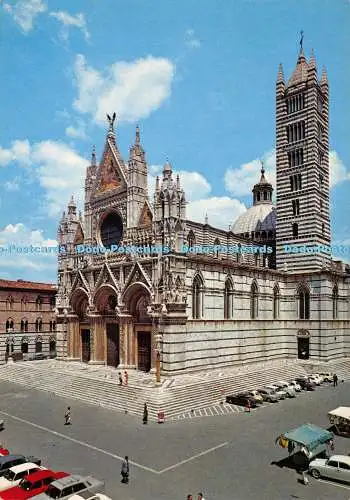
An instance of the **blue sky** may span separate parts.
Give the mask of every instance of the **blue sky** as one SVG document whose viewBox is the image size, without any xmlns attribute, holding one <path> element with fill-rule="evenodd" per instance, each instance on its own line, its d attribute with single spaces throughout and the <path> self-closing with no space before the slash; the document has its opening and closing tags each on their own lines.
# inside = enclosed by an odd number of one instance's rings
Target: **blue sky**
<svg viewBox="0 0 350 500">
<path fill-rule="evenodd" d="M 117 113 L 117 138 L 119 147 L 125 160 L 134 137 L 135 125 L 139 123 L 150 169 L 150 182 L 167 157 L 180 175 L 189 199 L 188 217 L 203 222 L 206 210 L 211 225 L 227 228 L 251 202 L 251 190 L 259 175 L 259 158 L 265 158 L 268 178 L 274 181 L 275 107 L 275 83 L 278 65 L 281 61 L 288 78 L 297 60 L 300 30 L 304 30 L 304 47 L 307 57 L 314 47 L 319 71 L 326 65 L 330 82 L 332 210 L 333 242 L 350 242 L 349 230 L 350 208 L 348 201 L 350 182 L 349 100 L 350 76 L 347 66 L 350 56 L 350 4 L 348 0 L 281 1 L 277 0 L 190 1 L 92 0 L 59 1 L 31 0 L 3 0 L 0 4 L 2 63 L 3 74 L 0 86 L 0 98 L 2 113 L 0 141 L 0 243 L 43 244 L 55 240 L 59 217 L 72 192 L 81 204 L 84 171 L 94 143 L 101 155 L 106 131 L 105 112 Z M 55 261 L 53 257 L 14 255 L 0 258 L 0 277 L 55 281 Z"/>
</svg>

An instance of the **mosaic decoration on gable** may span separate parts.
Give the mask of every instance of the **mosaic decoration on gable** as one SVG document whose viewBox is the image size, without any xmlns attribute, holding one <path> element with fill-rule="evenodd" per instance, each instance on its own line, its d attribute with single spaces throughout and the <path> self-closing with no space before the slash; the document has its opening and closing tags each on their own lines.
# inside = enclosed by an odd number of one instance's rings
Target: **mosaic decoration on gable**
<svg viewBox="0 0 350 500">
<path fill-rule="evenodd" d="M 107 152 L 105 156 L 104 160 L 100 168 L 100 179 L 99 192 L 103 192 L 120 187 L 121 183 L 121 179 L 117 172 L 110 152 Z"/>
</svg>

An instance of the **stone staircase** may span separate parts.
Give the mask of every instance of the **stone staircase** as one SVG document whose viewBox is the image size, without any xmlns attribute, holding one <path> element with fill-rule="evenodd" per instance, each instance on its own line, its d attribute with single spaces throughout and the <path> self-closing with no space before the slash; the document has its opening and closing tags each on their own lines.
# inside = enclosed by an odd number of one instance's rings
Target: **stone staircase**
<svg viewBox="0 0 350 500">
<path fill-rule="evenodd" d="M 290 380 L 299 375 L 315 372 L 336 372 L 340 380 L 350 378 L 350 358 L 344 358 L 331 364 L 304 362 L 288 360 L 251 365 L 212 372 L 210 371 L 165 379 L 161 387 L 154 387 L 154 377 L 129 371 L 129 386 L 119 386 L 117 382 L 117 371 L 96 367 L 90 370 L 80 363 L 75 366 L 67 363 L 47 361 L 33 362 L 18 362 L 0 366 L 0 380 L 11 382 L 30 388 L 47 391 L 58 396 L 75 399 L 94 405 L 121 412 L 127 412 L 142 417 L 144 403 L 147 402 L 150 419 L 156 419 L 158 410 L 163 409 L 167 420 L 190 410 L 195 411 L 224 401 L 226 395 L 257 388 L 282 380 Z"/>
</svg>

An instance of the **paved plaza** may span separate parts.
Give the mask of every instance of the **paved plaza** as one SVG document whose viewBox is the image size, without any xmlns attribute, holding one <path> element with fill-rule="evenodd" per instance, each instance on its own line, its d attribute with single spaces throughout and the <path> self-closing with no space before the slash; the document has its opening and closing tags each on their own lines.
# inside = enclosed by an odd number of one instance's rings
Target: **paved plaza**
<svg viewBox="0 0 350 500">
<path fill-rule="evenodd" d="M 346 382 L 336 387 L 320 387 L 313 393 L 302 393 L 294 400 L 288 400 L 272 405 L 265 405 L 252 413 L 236 412 L 208 417 L 169 421 L 162 425 L 152 423 L 146 426 L 142 425 L 142 415 L 138 418 L 55 396 L 1 381 L 0 390 L 2 404 L 0 416 L 5 419 L 6 427 L 0 438 L 11 452 L 35 455 L 42 459 L 44 465 L 74 473 L 91 474 L 106 481 L 106 493 L 116 500 L 184 500 L 187 494 L 203 491 L 206 500 L 238 500 L 257 499 L 282 500 L 286 499 L 325 500 L 348 500 L 350 496 L 350 486 L 334 484 L 310 478 L 310 484 L 306 486 L 298 484 L 296 471 L 272 464 L 286 457 L 287 452 L 274 444 L 278 434 L 308 422 L 328 428 L 327 411 L 341 405 L 350 406 L 350 384 Z M 131 462 L 131 480 L 129 485 L 120 484 L 121 457 L 128 454 Z M 335 437 L 336 452 L 348 454 L 350 442 L 344 438 Z M 62 423 L 66 405 L 72 405 L 72 427 L 66 427 Z"/>
</svg>

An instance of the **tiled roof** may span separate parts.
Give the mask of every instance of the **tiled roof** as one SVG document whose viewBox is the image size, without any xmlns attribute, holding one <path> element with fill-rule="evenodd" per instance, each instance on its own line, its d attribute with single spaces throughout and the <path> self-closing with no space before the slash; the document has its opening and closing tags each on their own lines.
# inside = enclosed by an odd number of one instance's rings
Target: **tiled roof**
<svg viewBox="0 0 350 500">
<path fill-rule="evenodd" d="M 24 290 L 22 289 L 37 291 L 50 291 L 54 292 L 57 291 L 57 285 L 49 283 L 33 282 L 22 280 L 18 280 L 16 281 L 0 279 L 0 289 L 13 289 Z"/>
</svg>

